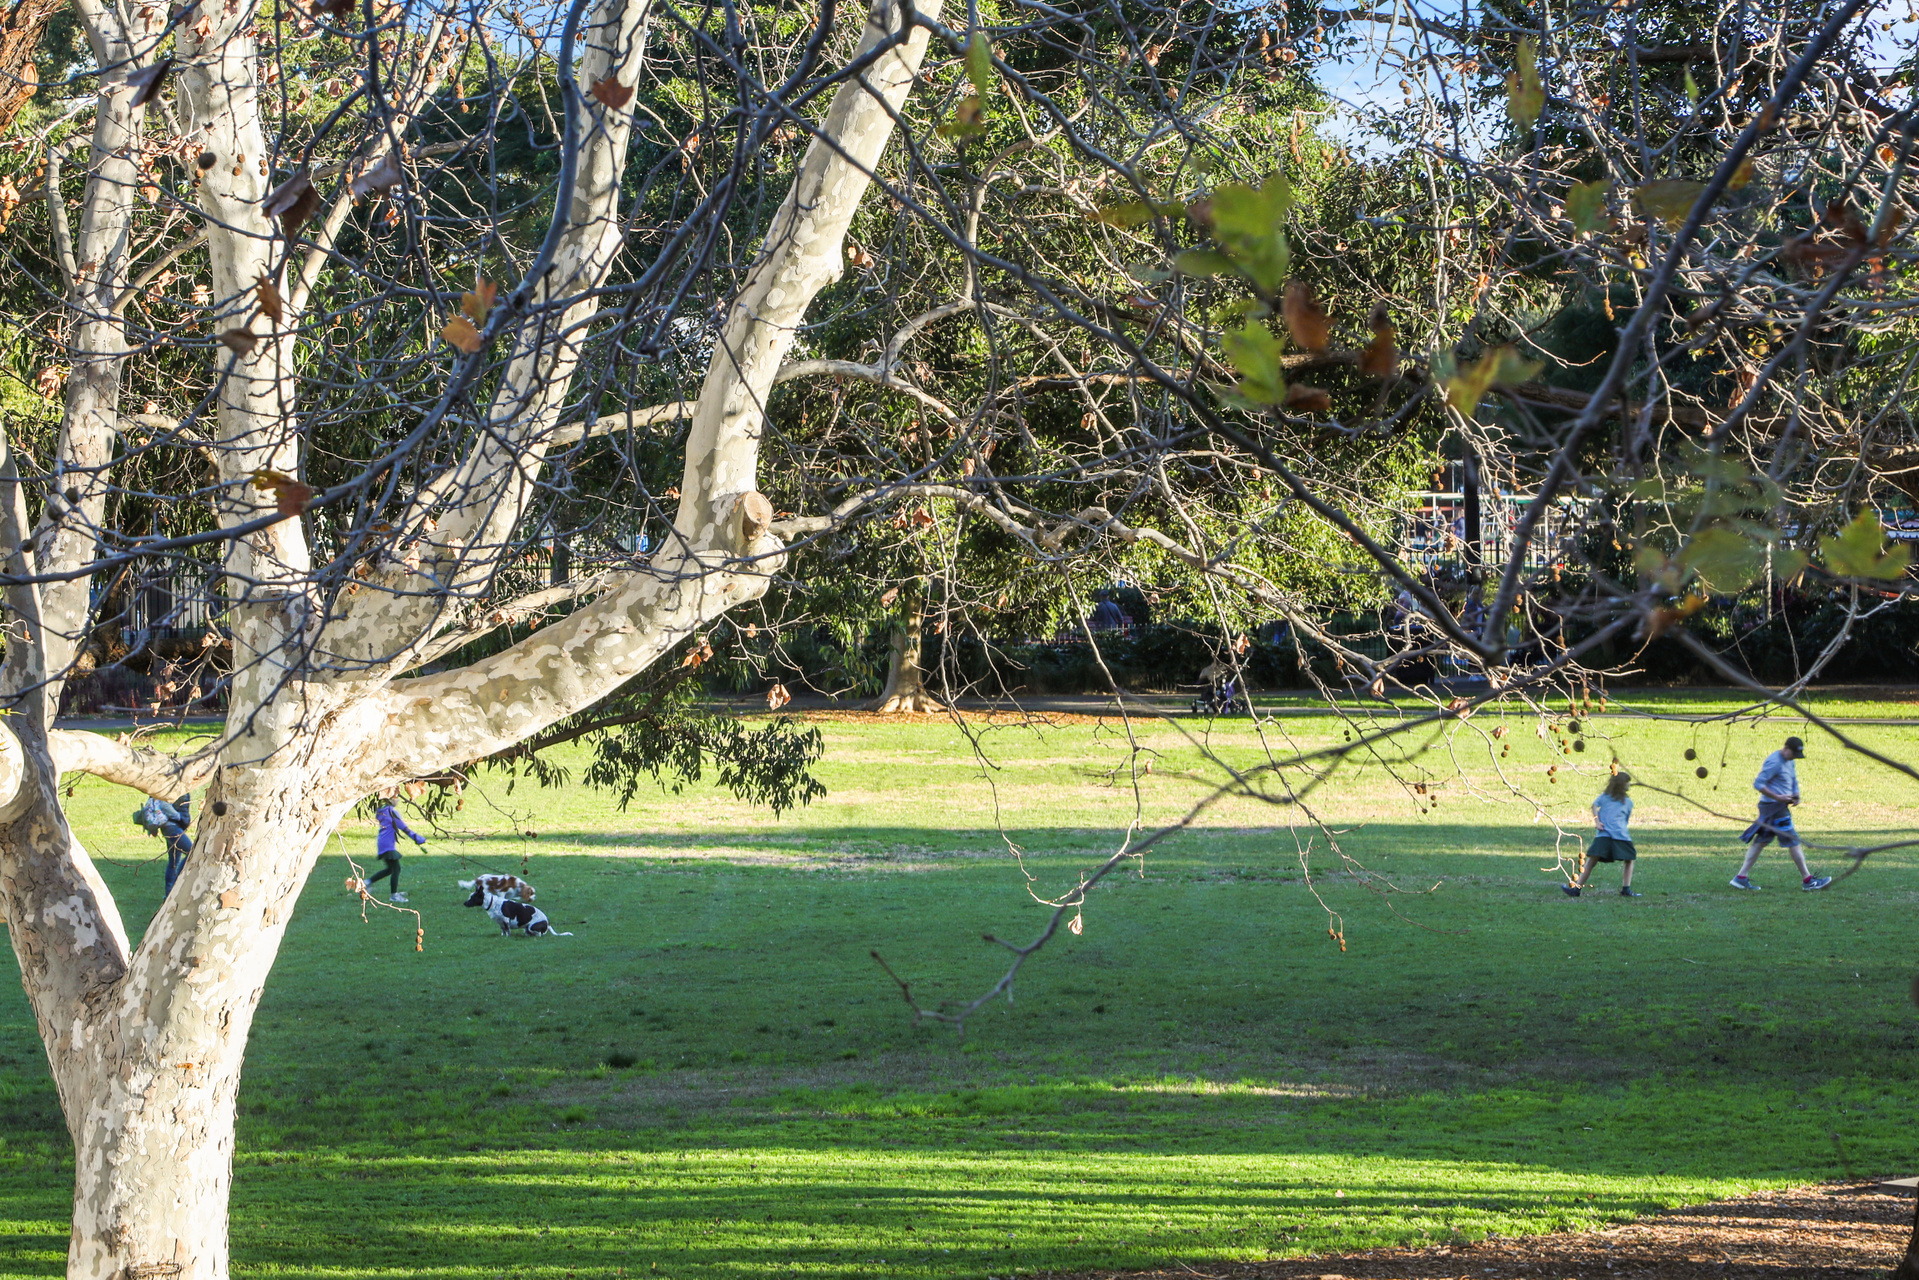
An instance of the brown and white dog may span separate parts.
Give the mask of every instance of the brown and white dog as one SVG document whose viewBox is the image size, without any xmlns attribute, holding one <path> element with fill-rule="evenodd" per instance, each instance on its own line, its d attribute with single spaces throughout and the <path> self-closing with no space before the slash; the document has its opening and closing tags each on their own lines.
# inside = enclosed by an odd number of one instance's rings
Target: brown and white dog
<svg viewBox="0 0 1919 1280">
<path fill-rule="evenodd" d="M 536 894 L 534 887 L 512 874 L 485 874 L 472 879 L 458 882 L 460 888 L 470 890 L 476 889 L 513 900 L 530 903 L 535 900 Z"/>
</svg>

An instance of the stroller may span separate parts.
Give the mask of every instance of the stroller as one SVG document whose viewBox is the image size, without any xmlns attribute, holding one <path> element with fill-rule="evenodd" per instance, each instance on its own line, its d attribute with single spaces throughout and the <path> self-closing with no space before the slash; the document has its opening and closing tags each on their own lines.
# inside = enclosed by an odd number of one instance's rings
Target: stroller
<svg viewBox="0 0 1919 1280">
<path fill-rule="evenodd" d="M 1190 706 L 1191 714 L 1214 716 L 1241 714 L 1250 714 L 1251 708 L 1248 699 L 1237 691 L 1235 681 L 1228 679 L 1214 679 L 1206 691 L 1193 699 Z"/>
</svg>

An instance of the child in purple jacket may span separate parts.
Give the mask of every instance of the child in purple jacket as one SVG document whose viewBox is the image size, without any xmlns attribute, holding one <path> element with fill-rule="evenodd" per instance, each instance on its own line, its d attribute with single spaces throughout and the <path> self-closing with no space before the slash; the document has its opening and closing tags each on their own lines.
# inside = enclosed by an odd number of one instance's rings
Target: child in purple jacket
<svg viewBox="0 0 1919 1280">
<path fill-rule="evenodd" d="M 383 869 L 365 880 L 365 889 L 370 895 L 373 883 L 384 878 L 389 880 L 390 902 L 405 904 L 408 900 L 400 890 L 400 876 L 401 856 L 397 848 L 397 835 L 402 833 L 411 838 L 417 846 L 424 847 L 426 840 L 409 828 L 390 802 L 385 802 L 376 812 L 377 825 L 376 852 L 383 864 Z"/>
</svg>

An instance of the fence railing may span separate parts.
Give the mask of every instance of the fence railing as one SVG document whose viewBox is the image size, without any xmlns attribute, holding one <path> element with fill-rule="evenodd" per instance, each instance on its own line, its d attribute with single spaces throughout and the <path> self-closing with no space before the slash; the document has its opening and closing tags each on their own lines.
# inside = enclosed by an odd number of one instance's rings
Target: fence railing
<svg viewBox="0 0 1919 1280">
<path fill-rule="evenodd" d="M 1399 520 L 1396 546 L 1403 560 L 1424 565 L 1463 564 L 1468 557 L 1467 498 L 1463 492 L 1433 492 L 1409 494 Z M 1544 571 L 1567 557 L 1569 539 L 1583 526 L 1591 501 L 1567 496 L 1554 502 L 1534 529 L 1525 549 L 1524 569 L 1531 572 Z M 1480 560 L 1486 564 L 1503 564 L 1510 558 L 1522 512 L 1535 498 L 1530 494 L 1485 493 L 1480 496 Z"/>
</svg>

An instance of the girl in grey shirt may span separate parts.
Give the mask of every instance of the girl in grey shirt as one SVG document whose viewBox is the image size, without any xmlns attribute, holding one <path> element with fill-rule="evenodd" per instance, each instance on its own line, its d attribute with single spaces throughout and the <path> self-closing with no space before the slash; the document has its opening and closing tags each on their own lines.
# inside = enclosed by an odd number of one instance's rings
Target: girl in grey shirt
<svg viewBox="0 0 1919 1280">
<path fill-rule="evenodd" d="M 1579 897 L 1593 869 L 1601 862 L 1623 863 L 1620 896 L 1641 897 L 1631 886 L 1637 852 L 1628 830 L 1634 804 L 1628 794 L 1632 777 L 1622 770 L 1611 777 L 1601 795 L 1594 800 L 1592 807 L 1597 834 L 1586 851 L 1580 872 L 1574 882 L 1560 887 L 1568 896 Z"/>
</svg>

